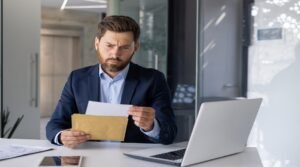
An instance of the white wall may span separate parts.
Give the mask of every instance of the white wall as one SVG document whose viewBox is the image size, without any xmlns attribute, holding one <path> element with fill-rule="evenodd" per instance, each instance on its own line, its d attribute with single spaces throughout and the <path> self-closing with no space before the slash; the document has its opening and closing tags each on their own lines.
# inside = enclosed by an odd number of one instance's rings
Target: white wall
<svg viewBox="0 0 300 167">
<path fill-rule="evenodd" d="M 81 39 L 82 52 L 81 55 L 82 59 L 81 62 L 81 66 L 92 65 L 98 63 L 98 61 L 94 47 L 94 41 L 97 30 L 97 23 L 101 20 L 99 14 L 95 13 L 76 10 L 70 10 L 60 11 L 59 9 L 49 8 L 43 7 L 41 13 L 42 11 L 42 24 L 43 28 L 50 28 L 64 30 L 76 30 L 82 32 Z"/>
<path fill-rule="evenodd" d="M 27 1 L 9 0 L 3 0 L 3 52 L 3 96 L 3 108 L 5 109 L 9 108 L 11 112 L 8 127 L 11 127 L 18 117 L 24 114 L 24 117 L 18 128 L 17 128 L 13 137 L 20 138 L 39 138 L 39 108 L 37 103 L 34 103 L 33 98 L 37 99 L 39 98 L 35 95 L 38 90 L 38 86 L 35 73 L 39 69 L 36 69 L 36 64 L 32 64 L 32 59 L 36 54 L 39 55 L 39 40 L 40 18 L 40 1 L 38 0 Z"/>
<path fill-rule="evenodd" d="M 300 166 L 299 152 L 300 144 L 300 108 L 299 103 L 300 87 L 299 89 L 300 81 L 299 75 L 300 73 L 300 15 L 291 9 L 296 3 L 300 4 L 297 0 L 291 1 L 287 3 L 280 1 L 276 4 L 267 3 L 265 0 L 255 0 L 254 15 L 252 44 L 249 51 L 249 60 L 248 93 L 249 97 L 263 97 L 264 99 L 251 135 L 249 139 L 249 145 L 257 147 L 265 167 L 277 167 L 286 166 L 293 167 Z M 258 29 L 264 29 L 267 28 L 283 28 L 283 34 L 282 39 L 272 40 L 257 40 L 256 33 Z"/>
</svg>

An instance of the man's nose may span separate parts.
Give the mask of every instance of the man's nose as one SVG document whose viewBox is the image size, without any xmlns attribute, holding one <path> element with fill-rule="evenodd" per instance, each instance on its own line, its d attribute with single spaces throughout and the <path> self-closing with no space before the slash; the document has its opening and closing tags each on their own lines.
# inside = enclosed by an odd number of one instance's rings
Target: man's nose
<svg viewBox="0 0 300 167">
<path fill-rule="evenodd" d="M 112 54 L 110 55 L 114 58 L 117 58 L 120 54 L 120 49 L 117 47 L 116 47 L 112 49 Z"/>
</svg>

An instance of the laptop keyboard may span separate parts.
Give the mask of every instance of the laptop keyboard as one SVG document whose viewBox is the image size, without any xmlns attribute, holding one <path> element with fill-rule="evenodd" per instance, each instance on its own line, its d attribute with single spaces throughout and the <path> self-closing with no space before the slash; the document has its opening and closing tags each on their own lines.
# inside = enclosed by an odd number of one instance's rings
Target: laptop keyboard
<svg viewBox="0 0 300 167">
<path fill-rule="evenodd" d="M 186 149 L 180 149 L 182 150 L 178 150 L 174 151 L 161 154 L 158 154 L 151 157 L 166 159 L 171 160 L 173 160 L 182 159 L 184 155 Z"/>
</svg>

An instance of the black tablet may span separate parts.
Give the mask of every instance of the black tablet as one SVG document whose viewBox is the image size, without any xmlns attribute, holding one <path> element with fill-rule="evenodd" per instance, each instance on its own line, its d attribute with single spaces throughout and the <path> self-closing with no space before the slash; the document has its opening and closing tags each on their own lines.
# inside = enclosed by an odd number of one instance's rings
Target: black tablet
<svg viewBox="0 0 300 167">
<path fill-rule="evenodd" d="M 39 167 L 57 167 L 59 166 L 64 167 L 64 166 L 71 167 L 80 167 L 82 162 L 83 157 L 81 156 L 45 156 L 41 161 L 39 165 Z"/>
</svg>

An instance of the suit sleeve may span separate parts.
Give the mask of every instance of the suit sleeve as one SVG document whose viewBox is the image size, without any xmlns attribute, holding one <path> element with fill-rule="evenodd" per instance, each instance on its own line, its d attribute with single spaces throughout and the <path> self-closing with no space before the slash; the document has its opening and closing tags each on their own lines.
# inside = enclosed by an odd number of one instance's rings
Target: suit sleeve
<svg viewBox="0 0 300 167">
<path fill-rule="evenodd" d="M 56 134 L 62 130 L 71 128 L 71 116 L 73 113 L 77 111 L 77 110 L 73 93 L 72 88 L 72 79 L 73 73 L 71 73 L 64 87 L 60 98 L 53 114 L 51 118 L 46 127 L 46 135 L 48 139 L 51 143 L 55 144 L 54 139 Z"/>
<path fill-rule="evenodd" d="M 176 136 L 177 132 L 177 128 L 174 115 L 173 110 L 171 106 L 171 96 L 169 88 L 163 74 L 159 71 L 155 77 L 155 78 L 152 91 L 152 105 L 151 105 L 155 110 L 156 111 L 155 116 L 160 126 L 159 139 L 157 140 L 152 138 L 151 141 L 156 142 L 164 144 L 171 144 L 174 140 Z"/>
</svg>

